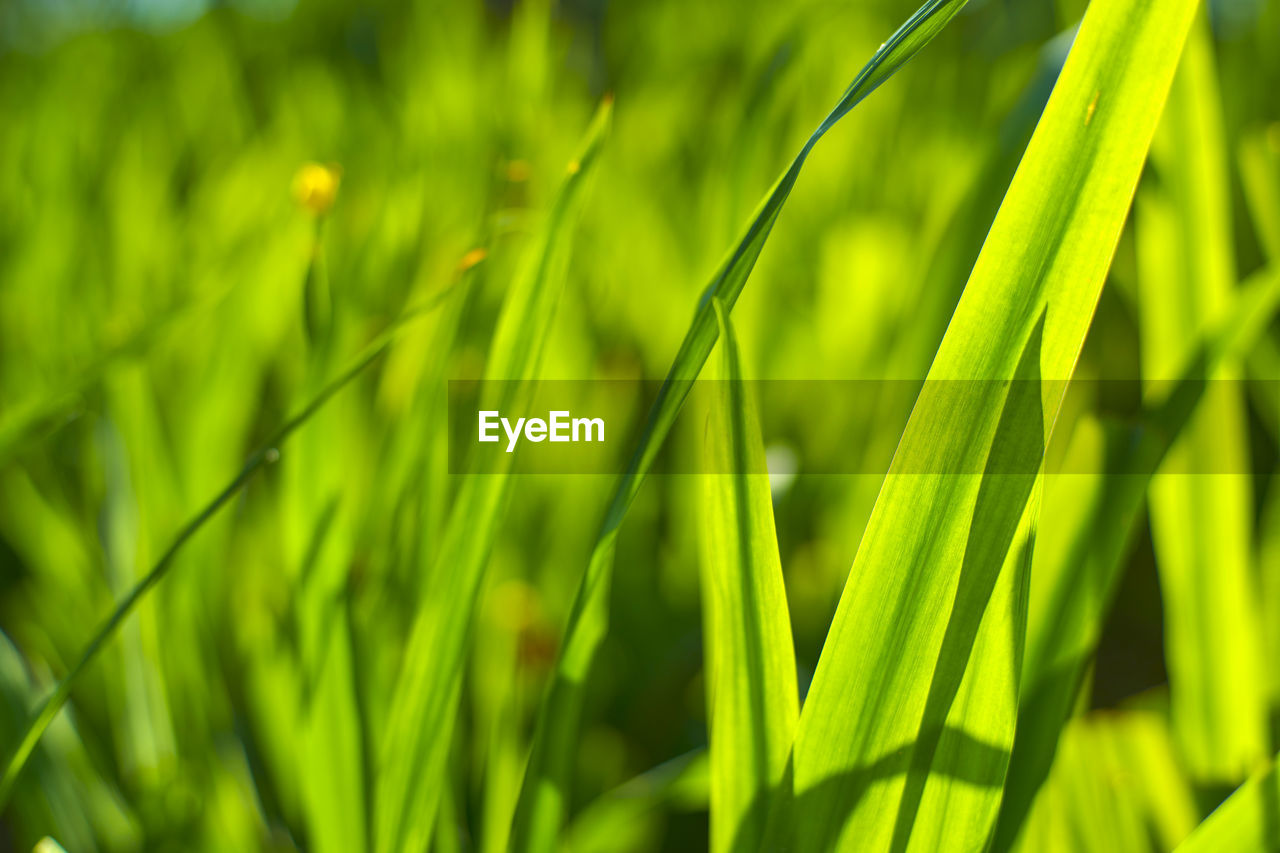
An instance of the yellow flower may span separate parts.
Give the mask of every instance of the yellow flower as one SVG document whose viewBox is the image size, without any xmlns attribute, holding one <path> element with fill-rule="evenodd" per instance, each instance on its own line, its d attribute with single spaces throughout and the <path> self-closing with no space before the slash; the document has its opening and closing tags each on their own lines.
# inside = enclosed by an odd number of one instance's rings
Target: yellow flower
<svg viewBox="0 0 1280 853">
<path fill-rule="evenodd" d="M 341 167 L 336 164 L 323 165 L 316 163 L 305 163 L 296 173 L 293 179 L 292 189 L 295 200 L 302 208 L 315 216 L 323 216 L 333 205 L 339 188 L 341 177 Z"/>
<path fill-rule="evenodd" d="M 487 255 L 487 250 L 481 247 L 479 248 L 474 248 L 466 253 L 461 259 L 457 268 L 458 273 L 464 272 L 475 266 L 485 259 Z"/>
</svg>

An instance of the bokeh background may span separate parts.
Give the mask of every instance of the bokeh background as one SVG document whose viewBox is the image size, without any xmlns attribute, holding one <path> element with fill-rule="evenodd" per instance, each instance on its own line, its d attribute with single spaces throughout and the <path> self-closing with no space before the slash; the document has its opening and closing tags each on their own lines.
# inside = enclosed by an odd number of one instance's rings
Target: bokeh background
<svg viewBox="0 0 1280 853">
<path fill-rule="evenodd" d="M 765 191 L 872 52 L 913 9 L 912 0 L 860 2 L 342 2 L 270 0 L 12 0 L 0 6 L 0 653 L 0 743 L 10 748 L 33 706 L 68 668 L 117 599 L 148 570 L 182 525 L 239 470 L 247 454 L 404 309 L 456 282 L 460 262 L 476 263 L 467 286 L 409 329 L 386 356 L 283 448 L 283 458 L 199 534 L 90 670 L 38 748 L 0 822 L 0 850 L 29 850 L 46 834 L 70 851 L 351 849 L 339 841 L 364 824 L 359 803 L 325 801 L 309 783 L 317 743 L 375 741 L 411 619 L 423 563 L 442 527 L 452 488 L 440 412 L 445 379 L 480 376 L 497 311 L 597 103 L 612 93 L 615 117 L 579 221 L 543 374 L 559 378 L 661 378 L 680 343 L 702 287 Z M 750 375 L 763 379 L 922 378 L 1062 61 L 1084 0 L 975 0 L 925 52 L 832 131 L 813 154 L 734 314 Z M 707 842 L 706 786 L 697 765 L 706 737 L 694 487 L 670 475 L 646 484 L 620 536 L 610 638 L 593 675 L 571 809 L 579 849 L 701 849 Z M 612 483 L 608 477 L 525 477 L 514 492 L 477 618 L 439 849 L 489 849 L 520 776 L 530 724 Z M 1242 278 L 1272 262 L 1280 213 L 1280 2 L 1219 0 L 1208 5 L 1229 163 L 1224 168 L 1236 270 Z M 788 412 L 765 412 L 772 459 L 798 473 L 778 479 L 774 505 L 803 693 L 880 483 L 876 476 L 828 476 L 787 455 L 787 434 L 840 443 L 847 427 Z M 1161 707 L 1168 675 L 1156 548 L 1140 519 L 1083 702 L 1082 732 L 1062 754 L 1066 774 L 1110 772 L 1091 757 L 1112 734 L 1099 722 L 1120 707 Z M 1253 563 L 1271 662 L 1279 650 L 1280 499 L 1274 485 L 1278 412 L 1249 401 Z M 1142 374 L 1135 239 L 1127 227 L 1079 368 L 1082 375 L 1137 380 Z M 303 163 L 340 166 L 341 184 L 333 208 L 319 220 L 291 191 Z M 350 661 L 346 713 L 317 722 L 306 711 L 330 653 Z M 304 303 L 321 280 L 331 303 L 322 349 Z M 1247 368 L 1275 378 L 1280 351 L 1274 328 Z M 1226 783 L 1193 790 L 1203 813 L 1231 789 Z M 865 442 L 897 442 L 864 423 Z"/>
</svg>

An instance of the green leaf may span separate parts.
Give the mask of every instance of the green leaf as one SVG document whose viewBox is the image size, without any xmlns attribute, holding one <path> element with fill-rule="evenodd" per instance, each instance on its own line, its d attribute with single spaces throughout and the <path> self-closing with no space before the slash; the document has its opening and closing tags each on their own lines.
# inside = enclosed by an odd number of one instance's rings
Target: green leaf
<svg viewBox="0 0 1280 853">
<path fill-rule="evenodd" d="M 1250 546 L 1253 510 L 1250 479 L 1234 473 L 1247 470 L 1248 437 L 1240 385 L 1224 383 L 1214 389 L 1213 402 L 1196 413 L 1149 489 L 1152 532 L 1164 603 L 1172 717 L 1175 734 L 1192 773 L 1204 781 L 1235 782 L 1268 756 L 1267 713 Z M 1159 181 L 1146 183 L 1138 198 L 1136 219 L 1144 376 L 1156 381 L 1172 379 L 1191 356 L 1192 343 L 1227 307 L 1235 281 L 1226 152 L 1207 19 L 1202 18 L 1190 39 L 1151 158 Z M 1206 378 L 1221 380 L 1239 379 L 1238 366 L 1227 363 Z"/>
<path fill-rule="evenodd" d="M 699 375 L 716 341 L 717 327 L 711 301 L 718 298 L 730 311 L 742 290 L 812 148 L 831 127 L 922 49 L 965 4 L 968 0 L 929 0 L 880 48 L 847 89 L 838 103 L 812 134 L 758 208 L 740 241 L 729 253 L 706 289 L 649 416 L 629 465 L 614 492 L 571 610 L 553 684 L 539 711 L 534 743 L 513 827 L 513 848 L 540 851 L 553 850 L 567 810 L 567 790 L 581 712 L 583 683 L 608 628 L 608 603 L 614 546 L 622 522 L 689 393 L 689 383 Z"/>
<path fill-rule="evenodd" d="M 867 849 L 982 848 L 992 829 L 1013 735 L 1023 633 L 1025 575 L 1038 480 L 1033 461 L 1041 457 L 1092 316 L 1195 8 L 1193 0 L 1154 4 L 1131 1 L 1092 4 L 939 349 L 865 533 L 802 712 L 793 757 L 793 778 L 773 820 L 769 843 L 787 836 L 801 849 L 827 849 L 854 844 Z M 948 380 L 977 380 L 960 405 L 935 388 Z M 984 474 L 898 474 L 908 465 L 915 470 L 980 471 Z"/>
<path fill-rule="evenodd" d="M 771 494 L 756 406 L 742 377 L 737 344 L 722 302 L 713 300 L 719 322 L 723 369 L 709 412 L 706 446 L 714 473 L 703 478 L 702 567 L 705 667 L 710 738 L 711 851 L 740 849 L 743 839 L 758 838 L 764 827 L 766 793 L 781 781 L 798 714 L 795 658 L 774 524 Z"/>
<path fill-rule="evenodd" d="M 445 782 L 446 765 L 456 721 L 472 619 L 490 551 L 512 481 L 506 475 L 464 477 L 438 551 L 430 565 L 423 600 L 418 608 L 392 699 L 380 755 L 375 812 L 375 849 L 381 851 L 417 850 L 426 847 Z M 604 102 L 588 128 L 580 154 L 572 161 L 523 274 L 516 282 L 503 307 L 486 366 L 485 380 L 531 380 L 537 378 L 542 352 L 563 287 L 569 243 L 585 180 L 597 158 L 609 121 L 611 102 Z M 532 382 L 502 382 L 489 384 L 503 398 L 484 402 L 487 409 L 519 410 L 525 407 L 514 395 L 528 395 Z"/>
<path fill-rule="evenodd" d="M 1269 767 L 1257 772 L 1212 813 L 1185 841 L 1176 848 L 1177 853 L 1218 853 L 1223 850 L 1238 853 L 1275 850 L 1276 839 L 1280 836 L 1280 775 L 1273 759 Z"/>
</svg>

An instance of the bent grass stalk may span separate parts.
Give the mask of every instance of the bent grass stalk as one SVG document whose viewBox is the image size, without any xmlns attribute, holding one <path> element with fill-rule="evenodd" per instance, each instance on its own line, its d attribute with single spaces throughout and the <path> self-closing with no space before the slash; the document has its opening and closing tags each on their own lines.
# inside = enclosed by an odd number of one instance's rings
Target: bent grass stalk
<svg viewBox="0 0 1280 853">
<path fill-rule="evenodd" d="M 552 849 L 564 820 L 571 754 L 581 709 L 581 688 L 607 630 L 609 581 L 612 573 L 613 550 L 620 526 L 689 393 L 689 383 L 699 375 L 719 336 L 712 300 L 719 299 L 730 312 L 745 285 L 810 152 L 828 130 L 925 47 L 963 7 L 968 0 L 928 0 L 883 44 L 856 76 L 834 108 L 817 127 L 761 203 L 739 243 L 729 253 L 703 293 L 700 303 L 654 404 L 625 474 L 615 489 L 573 603 L 552 685 L 539 710 L 532 750 L 521 791 L 513 832 L 513 849 L 542 851 Z"/>
</svg>

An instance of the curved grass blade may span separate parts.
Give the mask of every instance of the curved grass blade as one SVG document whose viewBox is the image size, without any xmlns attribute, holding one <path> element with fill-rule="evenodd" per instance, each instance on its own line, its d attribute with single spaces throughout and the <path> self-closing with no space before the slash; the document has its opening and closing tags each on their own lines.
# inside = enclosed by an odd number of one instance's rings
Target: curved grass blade
<svg viewBox="0 0 1280 853">
<path fill-rule="evenodd" d="M 767 842 L 807 849 L 831 849 L 856 844 L 867 849 L 927 849 L 943 836 L 954 849 L 979 849 L 986 844 L 996 813 L 1013 735 L 1025 608 L 1021 592 L 1029 543 L 1029 517 L 1039 478 L 1030 472 L 1043 451 L 1087 331 L 1196 6 L 1194 0 L 1160 3 L 1127 1 L 1091 4 L 1048 104 L 1002 205 L 931 368 L 929 380 L 976 380 L 985 393 L 969 394 L 963 408 L 921 395 L 864 535 L 801 716 L 793 754 L 791 788 L 784 791 Z M 932 470 L 983 471 L 984 475 L 896 475 L 904 459 L 920 471 L 933 458 L 941 463 Z"/>
<path fill-rule="evenodd" d="M 722 376 L 708 418 L 707 451 L 718 460 L 711 470 L 721 472 L 703 477 L 702 569 L 705 665 L 710 741 L 711 851 L 740 850 L 742 838 L 757 839 L 763 830 L 768 791 L 781 781 L 799 711 L 794 651 L 775 528 L 769 479 L 765 470 L 764 447 L 755 406 L 742 377 L 736 340 L 723 304 L 715 298 L 723 363 Z"/>
<path fill-rule="evenodd" d="M 565 817 L 569 779 L 581 708 L 583 683 L 608 628 L 608 596 L 616 538 L 622 522 L 689 393 L 689 383 L 699 375 L 716 341 L 717 327 L 711 299 L 719 299 L 730 312 L 746 282 L 811 149 L 832 126 L 914 56 L 958 13 L 968 0 L 929 0 L 880 48 L 847 89 L 835 107 L 818 126 L 757 209 L 741 240 L 729 253 L 703 293 L 693 319 L 648 416 L 648 420 L 627 469 L 614 492 L 571 610 L 553 683 L 539 711 L 532 752 L 521 793 L 513 830 L 514 849 L 544 851 L 553 849 Z"/>
<path fill-rule="evenodd" d="M 145 594 L 161 581 L 172 567 L 177 554 L 185 544 L 241 490 L 258 470 L 278 460 L 280 445 L 305 424 L 335 395 L 359 376 L 386 352 L 407 323 L 438 306 L 458 284 L 441 291 L 420 305 L 405 311 L 392 325 L 366 346 L 348 369 L 324 386 L 306 406 L 282 426 L 248 458 L 241 470 L 223 489 L 180 530 L 172 543 L 146 575 L 134 585 L 96 632 L 84 651 L 32 719 L 7 762 L 0 783 L 0 809 L 6 803 L 18 777 L 42 735 L 66 701 L 79 677 L 119 628 Z"/>
<path fill-rule="evenodd" d="M 414 621 L 392 697 L 377 773 L 374 832 L 375 849 L 387 853 L 423 849 L 429 841 L 443 785 L 459 702 L 472 619 L 494 536 L 510 491 L 511 478 L 501 475 L 464 477 L 452 509 L 437 556 L 429 567 L 424 595 Z M 548 220 L 530 256 L 532 262 L 505 302 L 490 351 L 485 377 L 489 380 L 531 380 L 537 377 L 541 356 L 564 283 L 568 247 L 566 235 L 577 211 L 584 183 L 598 157 L 609 122 L 612 102 L 605 100 L 589 127 L 581 150 L 554 199 Z M 486 409 L 526 410 L 530 382 L 495 382 L 500 399 L 484 402 Z"/>
</svg>

